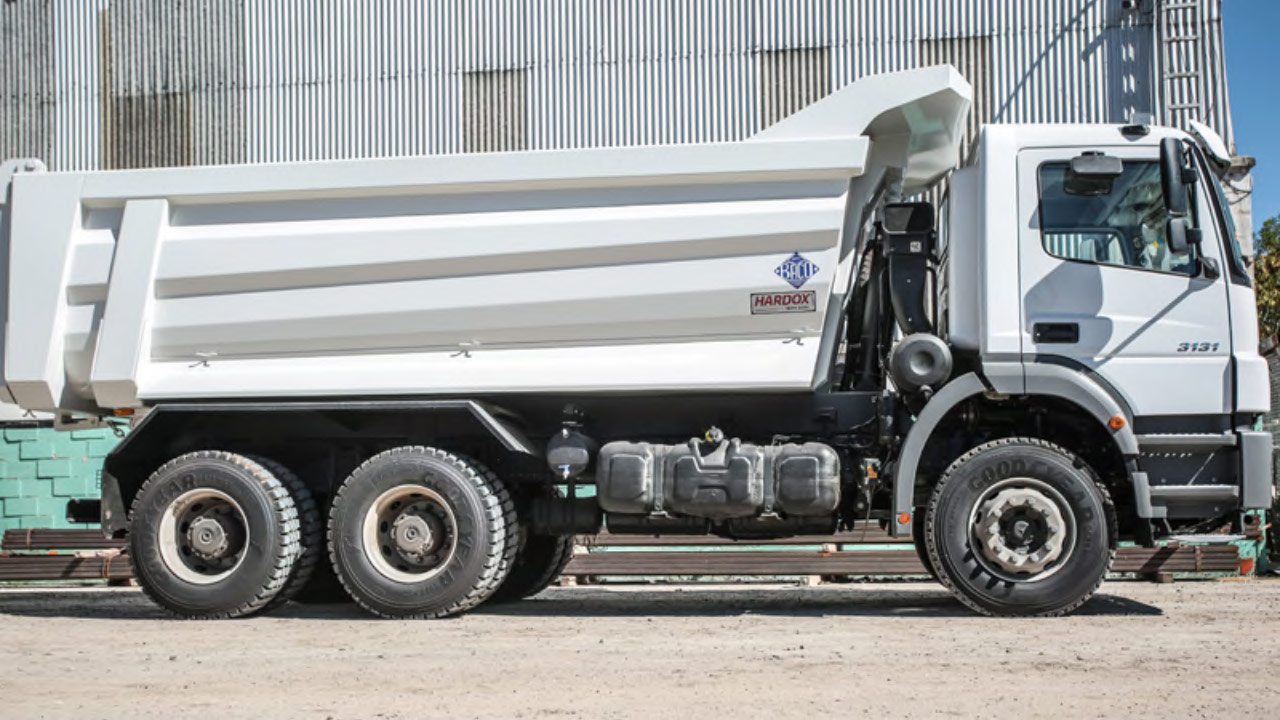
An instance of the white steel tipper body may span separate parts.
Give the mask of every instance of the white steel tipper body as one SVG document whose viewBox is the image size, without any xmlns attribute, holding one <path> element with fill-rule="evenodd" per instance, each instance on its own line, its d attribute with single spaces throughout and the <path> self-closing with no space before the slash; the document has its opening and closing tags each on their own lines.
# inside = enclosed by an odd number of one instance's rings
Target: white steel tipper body
<svg viewBox="0 0 1280 720">
<path fill-rule="evenodd" d="M 807 389 L 827 381 L 819 352 L 835 338 L 829 316 L 847 294 L 862 207 L 889 164 L 907 169 L 909 185 L 930 185 L 952 167 L 969 99 L 968 86 L 951 68 L 935 68 L 895 79 L 871 78 L 837 93 L 747 142 L 218 167 L 67 173 L 18 173 L 12 182 L 10 246 L 10 312 L 3 378 L 14 400 L 25 408 L 54 411 L 130 408 L 171 398 L 331 397 L 514 392 L 730 388 Z M 750 304 L 757 293 L 807 306 L 808 312 L 772 312 Z M 791 255 L 802 257 L 793 288 L 778 270 Z"/>
<path fill-rule="evenodd" d="M 986 126 L 957 170 L 972 90 L 952 67 L 937 67 L 862 79 L 742 142 L 263 165 L 53 173 L 31 159 L 4 165 L 0 215 L 5 307 L 3 398 L 67 427 L 133 424 L 103 468 L 103 495 L 91 520 L 128 539 L 133 566 L 151 598 L 185 617 L 245 616 L 310 593 L 312 570 L 329 564 L 351 598 L 378 615 L 438 617 L 539 592 L 565 567 L 576 533 L 715 534 L 736 539 L 828 534 L 870 517 L 913 542 L 924 565 L 966 605 L 986 614 L 1059 615 L 1083 604 L 1106 575 L 1120 539 L 1151 545 L 1184 532 L 1252 533 L 1272 499 L 1271 437 L 1257 428 L 1270 400 L 1266 363 L 1259 357 L 1255 294 L 1217 178 L 1226 165 L 1211 131 L 1128 126 Z"/>
</svg>

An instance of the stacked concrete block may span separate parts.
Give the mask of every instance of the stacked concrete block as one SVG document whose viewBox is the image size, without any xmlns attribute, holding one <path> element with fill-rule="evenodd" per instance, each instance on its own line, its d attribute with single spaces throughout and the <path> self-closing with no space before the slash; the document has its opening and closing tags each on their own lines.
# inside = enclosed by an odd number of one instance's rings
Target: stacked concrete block
<svg viewBox="0 0 1280 720">
<path fill-rule="evenodd" d="M 53 528 L 68 527 L 65 517 L 66 502 L 73 498 L 95 498 L 100 495 L 102 461 L 118 440 L 111 430 L 85 430 L 58 432 L 45 425 L 8 424 L 0 432 L 0 530 L 20 528 Z"/>
</svg>

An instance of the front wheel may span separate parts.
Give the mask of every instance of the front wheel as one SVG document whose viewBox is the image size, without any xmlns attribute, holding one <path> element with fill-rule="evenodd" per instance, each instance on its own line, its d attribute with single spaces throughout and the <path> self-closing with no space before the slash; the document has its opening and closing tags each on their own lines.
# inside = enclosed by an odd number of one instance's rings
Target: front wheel
<svg viewBox="0 0 1280 720">
<path fill-rule="evenodd" d="M 944 474 L 932 496 L 925 523 L 925 539 L 929 556 L 941 582 L 971 609 L 986 615 L 1049 616 L 1066 614 L 1082 605 L 1101 585 L 1114 557 L 1115 512 L 1107 492 L 1087 465 L 1066 450 L 1039 439 L 1011 438 L 985 443 L 956 460 Z"/>
</svg>

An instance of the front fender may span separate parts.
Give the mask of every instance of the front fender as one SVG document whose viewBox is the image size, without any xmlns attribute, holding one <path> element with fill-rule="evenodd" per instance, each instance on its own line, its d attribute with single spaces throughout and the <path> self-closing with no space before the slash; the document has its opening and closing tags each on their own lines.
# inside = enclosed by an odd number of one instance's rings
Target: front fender
<svg viewBox="0 0 1280 720">
<path fill-rule="evenodd" d="M 1014 365 L 1018 373 L 989 372 L 986 383 L 977 373 L 969 373 L 951 381 L 929 400 L 907 433 L 893 473 L 893 516 L 889 524 L 890 534 L 895 537 L 909 537 L 911 533 L 911 516 L 914 510 L 914 491 L 920 463 L 929 439 L 946 416 L 963 401 L 988 391 L 1015 396 L 1034 396 L 1051 397 L 1068 401 L 1080 407 L 1100 422 L 1109 432 L 1119 452 L 1127 458 L 1138 455 L 1138 444 L 1132 429 L 1132 416 L 1106 389 L 1087 374 L 1061 366 L 1045 364 Z M 1115 429 L 1108 424 L 1116 415 L 1126 420 L 1121 428 Z"/>
</svg>

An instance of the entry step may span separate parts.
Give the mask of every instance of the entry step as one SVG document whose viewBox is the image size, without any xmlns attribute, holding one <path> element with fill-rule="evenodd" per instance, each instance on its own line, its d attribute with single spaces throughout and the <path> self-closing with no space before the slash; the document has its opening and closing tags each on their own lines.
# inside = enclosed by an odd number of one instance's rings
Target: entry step
<svg viewBox="0 0 1280 720">
<path fill-rule="evenodd" d="M 1149 453 L 1160 452 L 1169 453 L 1181 452 L 1185 453 L 1208 452 L 1227 447 L 1234 447 L 1237 443 L 1237 436 L 1233 433 L 1198 433 L 1194 434 L 1142 434 L 1135 436 L 1141 452 Z"/>
</svg>

